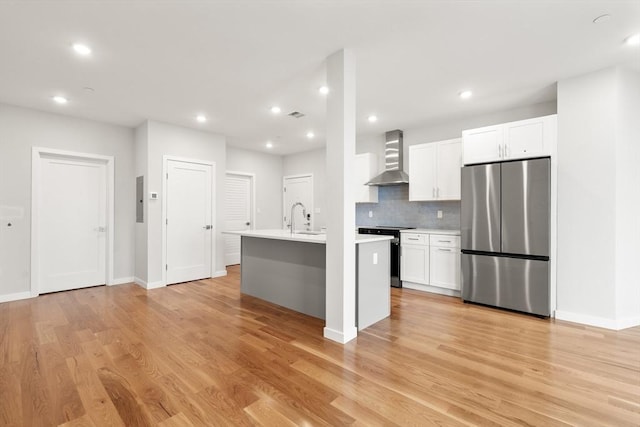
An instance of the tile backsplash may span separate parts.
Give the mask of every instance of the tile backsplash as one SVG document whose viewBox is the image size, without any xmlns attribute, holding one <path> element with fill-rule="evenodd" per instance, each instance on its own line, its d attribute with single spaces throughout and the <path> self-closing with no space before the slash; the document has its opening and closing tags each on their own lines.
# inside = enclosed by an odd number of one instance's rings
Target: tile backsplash
<svg viewBox="0 0 640 427">
<path fill-rule="evenodd" d="M 395 226 L 437 229 L 460 229 L 460 201 L 408 202 L 408 185 L 379 186 L 378 203 L 356 203 L 356 225 L 361 226 Z M 443 211 L 443 219 L 437 219 L 437 210 Z M 369 210 L 373 215 L 370 219 Z"/>
</svg>

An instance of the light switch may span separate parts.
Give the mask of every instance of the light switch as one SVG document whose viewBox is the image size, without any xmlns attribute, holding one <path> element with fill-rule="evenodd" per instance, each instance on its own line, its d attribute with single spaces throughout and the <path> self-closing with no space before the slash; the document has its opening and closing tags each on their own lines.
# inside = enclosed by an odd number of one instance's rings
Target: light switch
<svg viewBox="0 0 640 427">
<path fill-rule="evenodd" d="M 373 264 L 376 265 L 378 264 L 378 253 L 373 253 Z"/>
<path fill-rule="evenodd" d="M 373 216 L 373 213 L 370 209 L 368 212 L 369 219 L 370 218 L 374 217 Z"/>
</svg>

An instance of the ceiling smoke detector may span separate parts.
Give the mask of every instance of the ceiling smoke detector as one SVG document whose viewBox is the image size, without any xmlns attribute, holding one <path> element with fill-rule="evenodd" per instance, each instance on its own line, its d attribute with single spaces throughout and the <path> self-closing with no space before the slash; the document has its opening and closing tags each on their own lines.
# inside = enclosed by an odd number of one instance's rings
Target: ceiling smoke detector
<svg viewBox="0 0 640 427">
<path fill-rule="evenodd" d="M 295 118 L 300 118 L 305 116 L 306 115 L 302 113 L 297 111 L 294 111 L 288 114 L 288 116 Z"/>
</svg>

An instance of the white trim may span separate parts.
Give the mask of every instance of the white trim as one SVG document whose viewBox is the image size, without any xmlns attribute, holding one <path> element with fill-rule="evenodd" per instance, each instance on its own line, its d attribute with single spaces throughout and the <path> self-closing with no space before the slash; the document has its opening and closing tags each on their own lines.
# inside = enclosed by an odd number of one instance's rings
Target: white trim
<svg viewBox="0 0 640 427">
<path fill-rule="evenodd" d="M 347 329 L 344 333 L 327 327 L 324 327 L 323 331 L 324 337 L 342 344 L 344 344 L 352 340 L 357 337 L 358 331 L 356 327 Z"/>
<path fill-rule="evenodd" d="M 550 150 L 550 166 L 551 180 L 550 184 L 551 188 L 550 197 L 550 279 L 550 312 L 553 317 L 557 307 L 557 220 L 558 216 L 557 205 L 558 190 L 557 183 L 558 177 L 557 136 L 557 113 L 554 119 L 545 120 L 544 125 L 554 124 L 551 130 L 552 140 Z"/>
<path fill-rule="evenodd" d="M 555 319 L 592 326 L 613 330 L 620 330 L 636 326 L 640 326 L 640 317 L 633 317 L 621 319 L 612 319 L 571 312 L 556 310 L 555 315 Z"/>
<path fill-rule="evenodd" d="M 227 271 L 226 269 L 224 270 L 219 270 L 214 273 L 213 274 L 211 277 L 212 278 L 222 277 L 227 276 Z"/>
<path fill-rule="evenodd" d="M 449 289 L 430 285 L 418 284 L 413 282 L 403 281 L 402 282 L 403 289 L 404 288 L 415 290 L 448 296 L 455 297 L 460 297 L 460 290 Z"/>
<path fill-rule="evenodd" d="M 256 223 L 257 219 L 256 210 L 256 174 L 252 173 L 236 171 L 230 171 L 226 170 L 225 175 L 232 175 L 243 176 L 251 178 L 250 183 L 250 191 L 251 207 L 250 230 L 256 229 Z"/>
<path fill-rule="evenodd" d="M 38 205 L 40 190 L 41 171 L 40 162 L 42 155 L 51 155 L 76 159 L 98 161 L 105 163 L 107 171 L 107 194 L 106 217 L 107 228 L 106 257 L 106 273 L 105 282 L 108 286 L 113 284 L 114 268 L 114 235 L 115 201 L 114 157 L 78 152 L 37 147 L 32 147 L 32 174 L 31 197 L 31 263 L 30 268 L 31 272 L 30 295 L 35 296 L 39 295 L 39 257 L 38 224 L 39 216 Z"/>
<path fill-rule="evenodd" d="M 10 294 L 2 295 L 0 295 L 0 303 L 10 302 L 13 301 L 27 299 L 37 296 L 37 295 L 38 294 L 34 295 L 29 291 L 25 292 L 22 292 Z"/>
<path fill-rule="evenodd" d="M 118 278 L 113 280 L 113 284 L 112 282 L 111 285 L 116 285 L 127 284 L 131 283 L 135 281 L 135 279 L 132 275 L 131 277 L 124 277 Z"/>
<path fill-rule="evenodd" d="M 212 231 L 211 246 L 211 267 L 210 274 L 212 274 L 216 265 L 216 244 L 219 232 L 216 220 L 216 197 L 217 193 L 216 184 L 216 163 L 197 159 L 163 155 L 162 182 L 162 246 L 161 250 L 162 262 L 161 266 L 167 265 L 167 220 L 167 185 L 168 161 L 173 161 L 206 165 L 211 166 L 212 169 L 211 174 L 211 223 L 213 227 Z M 167 285 L 167 273 L 166 268 L 161 268 L 162 272 L 162 280 L 159 282 L 153 282 L 147 285 L 147 289 L 152 289 Z"/>
<path fill-rule="evenodd" d="M 315 221 L 314 202 L 315 195 L 314 192 L 314 178 L 313 173 L 302 173 L 304 174 L 299 174 L 283 176 L 282 181 L 282 186 L 281 190 L 282 198 L 282 213 L 281 217 L 283 218 L 282 225 L 282 229 L 285 230 L 287 229 L 286 224 L 284 220 L 284 216 L 287 215 L 287 208 L 285 205 L 285 196 L 284 192 L 285 184 L 286 180 L 289 179 L 309 177 L 311 180 L 311 205 L 308 209 L 307 212 L 311 214 L 310 230 L 313 230 Z"/>
<path fill-rule="evenodd" d="M 166 287 L 166 286 L 162 281 L 158 281 L 149 283 L 139 278 L 135 277 L 134 279 L 134 283 L 141 287 L 146 289 L 148 290 Z"/>
</svg>

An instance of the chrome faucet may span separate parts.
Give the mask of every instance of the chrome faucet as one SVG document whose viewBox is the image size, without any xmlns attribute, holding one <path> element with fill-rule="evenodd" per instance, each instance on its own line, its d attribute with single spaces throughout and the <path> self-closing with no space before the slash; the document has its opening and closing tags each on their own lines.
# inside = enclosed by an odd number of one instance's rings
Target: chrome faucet
<svg viewBox="0 0 640 427">
<path fill-rule="evenodd" d="M 291 210 L 290 223 L 291 235 L 293 235 L 295 231 L 295 222 L 294 211 L 297 206 L 301 206 L 303 211 L 303 217 L 305 218 L 307 217 L 306 210 L 305 206 L 300 202 L 297 202 L 292 205 Z"/>
</svg>

